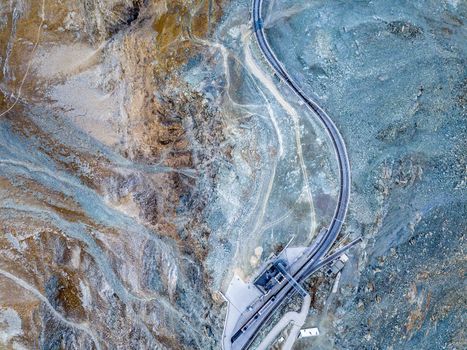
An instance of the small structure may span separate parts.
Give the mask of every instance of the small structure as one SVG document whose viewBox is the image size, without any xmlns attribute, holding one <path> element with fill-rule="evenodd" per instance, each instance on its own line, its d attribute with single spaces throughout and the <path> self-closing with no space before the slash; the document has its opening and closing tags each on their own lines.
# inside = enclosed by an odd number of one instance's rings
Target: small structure
<svg viewBox="0 0 467 350">
<path fill-rule="evenodd" d="M 313 328 L 308 328 L 300 330 L 299 338 L 305 338 L 310 337 L 319 336 L 319 329 L 315 327 Z"/>
<path fill-rule="evenodd" d="M 289 274 L 288 269 L 287 261 L 283 259 L 278 259 L 272 263 L 254 280 L 254 284 L 264 295 L 268 294 L 271 289 L 278 284 L 280 284 L 286 279 L 288 283 L 292 285 L 294 289 L 304 297 L 308 294 L 295 279 Z"/>
<path fill-rule="evenodd" d="M 285 277 L 277 267 L 276 263 L 270 263 L 263 271 L 254 281 L 253 283 L 264 295 L 268 294 L 271 289 L 278 283 L 282 283 Z"/>
<path fill-rule="evenodd" d="M 333 261 L 326 271 L 326 275 L 330 276 L 328 275 L 336 274 L 340 271 L 341 271 L 345 264 L 348 260 L 348 256 L 346 254 L 342 254 L 340 257 Z"/>
</svg>

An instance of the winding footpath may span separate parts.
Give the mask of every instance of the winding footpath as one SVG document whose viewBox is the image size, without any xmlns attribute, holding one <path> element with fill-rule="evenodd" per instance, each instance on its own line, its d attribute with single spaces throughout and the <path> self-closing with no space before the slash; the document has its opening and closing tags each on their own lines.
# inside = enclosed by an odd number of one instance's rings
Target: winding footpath
<svg viewBox="0 0 467 350">
<path fill-rule="evenodd" d="M 272 50 L 266 38 L 263 25 L 262 12 L 263 0 L 253 0 L 252 11 L 253 29 L 260 49 L 265 59 L 281 80 L 286 83 L 311 111 L 325 128 L 332 142 L 338 164 L 339 180 L 340 185 L 337 205 L 331 222 L 327 230 L 318 236 L 316 240 L 309 249 L 306 259 L 300 262 L 300 266 L 295 266 L 292 273 L 295 280 L 300 283 L 338 255 L 334 253 L 332 257 L 324 258 L 334 243 L 342 228 L 347 212 L 350 196 L 351 174 L 348 156 L 344 141 L 339 131 L 334 123 L 324 110 L 311 98 L 307 96 L 287 72 Z M 277 289 L 265 300 L 260 312 L 255 315 L 254 320 L 251 319 L 235 333 L 231 340 L 231 349 L 246 349 L 253 341 L 262 325 L 268 320 L 274 310 L 288 297 L 295 292 L 290 283 L 286 284 Z"/>
</svg>

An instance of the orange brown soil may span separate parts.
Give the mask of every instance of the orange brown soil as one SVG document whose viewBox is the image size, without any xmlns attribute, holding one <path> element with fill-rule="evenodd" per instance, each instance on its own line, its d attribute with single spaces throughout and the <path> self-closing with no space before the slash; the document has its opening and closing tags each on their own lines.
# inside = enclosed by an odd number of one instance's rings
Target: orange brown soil
<svg viewBox="0 0 467 350">
<path fill-rule="evenodd" d="M 190 35 L 209 39 L 221 18 L 224 1 L 134 1 L 44 0 L 44 19 L 42 24 L 42 1 L 25 1 L 21 13 L 16 20 L 8 7 L 0 9 L 5 13 L 5 25 L 0 27 L 0 57 L 8 57 L 8 77 L 0 70 L 0 114 L 12 105 L 17 96 L 23 76 L 25 81 L 18 104 L 8 113 L 0 117 L 0 122 L 31 149 L 39 152 L 53 163 L 52 175 L 64 186 L 75 186 L 60 178 L 64 173 L 72 176 L 82 188 L 104 199 L 109 207 L 136 217 L 136 222 L 147 228 L 158 238 L 169 239 L 184 255 L 200 263 L 207 256 L 210 231 L 200 217 L 205 204 L 201 196 L 193 205 L 193 217 L 179 217 L 180 198 L 191 196 L 201 172 L 210 172 L 193 154 L 194 147 L 214 148 L 223 139 L 221 123 L 214 122 L 216 112 L 206 105 L 204 96 L 187 85 L 180 72 L 188 61 L 204 50 L 190 39 Z M 135 264 L 142 260 L 142 251 L 131 251 L 132 238 L 126 231 L 98 222 L 76 198 L 28 177 L 17 176 L 15 180 L 0 176 L 0 199 L 11 204 L 11 208 L 0 207 L 0 216 L 11 219 L 0 224 L 0 229 L 11 236 L 0 236 L 0 267 L 25 281 L 52 302 L 57 311 L 72 322 L 90 322 L 97 318 L 83 301 L 85 297 L 79 286 L 91 284 L 89 273 L 96 274 L 92 278 L 103 278 L 88 244 L 70 237 L 54 220 L 81 227 L 104 253 L 111 265 L 121 267 L 128 260 Z M 43 125 L 49 123 L 58 129 L 75 133 L 79 129 L 68 120 L 66 107 L 58 106 L 49 93 L 92 68 L 107 69 L 106 63 L 112 58 L 116 60 L 119 73 L 107 82 L 99 82 L 99 88 L 110 94 L 118 90 L 122 113 L 114 129 L 120 140 L 111 150 L 140 170 L 125 167 L 100 151 L 74 145 Z M 47 307 L 33 295 L 0 275 L 0 296 L 4 296 L 6 289 L 15 290 L 15 294 L 2 299 L 1 307 L 13 307 L 23 321 L 21 343 L 33 347 L 41 317 Z M 44 77 L 39 74 L 38 52 L 45 52 L 57 46 L 75 47 L 78 43 L 100 52 L 95 60 L 70 73 L 58 70 L 57 77 Z M 179 335 L 161 325 L 156 338 L 163 344 L 173 347 L 182 342 Z M 130 271 L 115 269 L 125 289 L 132 290 L 141 280 L 134 281 Z M 92 300 L 103 308 L 109 307 L 106 300 L 96 292 L 90 291 Z M 189 126 L 189 119 L 208 126 L 208 130 L 202 133 Z M 41 22 L 42 26 L 36 52 L 33 50 Z M 208 274 L 202 269 L 200 279 L 208 283 Z M 47 291 L 53 280 L 55 295 Z M 163 283 L 170 284 L 170 277 L 162 276 Z M 27 170 L 34 173 L 33 164 L 26 164 Z M 148 171 L 165 166 L 167 171 Z M 37 208 L 45 214 L 27 212 Z M 115 301 L 124 313 L 122 301 Z M 174 296 L 179 299 L 181 291 L 175 290 Z M 13 239 L 20 245 L 11 249 Z M 191 176 L 182 175 L 182 171 L 190 171 Z M 163 289 L 160 294 L 166 297 L 169 293 Z M 25 77 L 28 65 L 32 68 Z"/>
</svg>

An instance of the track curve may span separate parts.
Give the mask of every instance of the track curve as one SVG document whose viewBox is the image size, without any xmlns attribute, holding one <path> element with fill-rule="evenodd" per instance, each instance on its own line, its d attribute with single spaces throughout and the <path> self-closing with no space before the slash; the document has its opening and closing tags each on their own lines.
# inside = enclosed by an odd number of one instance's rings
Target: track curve
<svg viewBox="0 0 467 350">
<path fill-rule="evenodd" d="M 266 38 L 261 17 L 263 0 L 252 0 L 252 18 L 254 31 L 258 45 L 265 59 L 275 72 L 298 96 L 312 112 L 324 127 L 332 142 L 338 164 L 339 180 L 339 191 L 338 200 L 331 223 L 325 233 L 320 233 L 310 247 L 305 260 L 294 268 L 293 279 L 299 283 L 303 281 L 326 264 L 336 258 L 336 253 L 326 258 L 325 256 L 330 250 L 341 230 L 346 216 L 350 197 L 351 173 L 347 150 L 343 138 L 333 121 L 319 105 L 316 101 L 306 95 L 300 87 L 289 75 L 272 50 Z M 262 304 L 258 306 L 256 311 L 253 311 L 237 323 L 238 329 L 230 339 L 230 349 L 235 350 L 239 349 L 244 350 L 252 343 L 262 325 L 267 321 L 274 311 L 288 296 L 292 295 L 295 291 L 291 283 L 278 285 L 273 291 L 264 297 Z M 350 244 L 356 244 L 358 239 Z"/>
<path fill-rule="evenodd" d="M 334 151 L 338 162 L 339 179 L 340 185 L 338 201 L 332 220 L 327 230 L 326 235 L 321 238 L 312 254 L 312 258 L 316 261 L 323 257 L 329 250 L 336 239 L 343 225 L 346 215 L 350 198 L 351 173 L 349 160 L 346 147 L 342 136 L 333 121 L 321 107 L 311 98 L 306 96 L 302 89 L 289 75 L 275 55 L 270 46 L 266 38 L 263 25 L 262 14 L 262 10 L 263 0 L 253 0 L 252 12 L 253 28 L 260 49 L 264 57 L 275 72 L 300 98 L 306 105 L 318 118 L 321 123 L 325 128 L 333 144 Z"/>
</svg>

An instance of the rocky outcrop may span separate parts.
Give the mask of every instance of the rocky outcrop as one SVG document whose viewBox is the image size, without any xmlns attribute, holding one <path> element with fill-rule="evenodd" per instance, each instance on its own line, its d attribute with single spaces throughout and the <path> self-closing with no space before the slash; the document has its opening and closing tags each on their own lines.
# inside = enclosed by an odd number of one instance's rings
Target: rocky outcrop
<svg viewBox="0 0 467 350">
<path fill-rule="evenodd" d="M 203 94 L 190 87 L 181 76 L 182 66 L 201 49 L 185 35 L 193 22 L 192 31 L 207 38 L 212 33 L 221 16 L 220 5 L 214 4 L 136 0 L 36 1 L 17 1 L 0 5 L 2 22 L 0 27 L 1 83 L 2 98 L 0 124 L 2 143 L 0 147 L 0 295 L 2 312 L 21 324 L 1 340 L 6 348 L 25 347 L 54 348 L 60 344 L 68 348 L 210 348 L 217 338 L 211 335 L 220 333 L 219 305 L 213 298 L 203 261 L 208 252 L 206 238 L 210 235 L 201 213 L 213 190 L 216 173 L 215 165 L 206 165 L 205 159 L 222 150 L 223 133 L 215 107 L 208 105 Z"/>
</svg>

